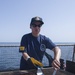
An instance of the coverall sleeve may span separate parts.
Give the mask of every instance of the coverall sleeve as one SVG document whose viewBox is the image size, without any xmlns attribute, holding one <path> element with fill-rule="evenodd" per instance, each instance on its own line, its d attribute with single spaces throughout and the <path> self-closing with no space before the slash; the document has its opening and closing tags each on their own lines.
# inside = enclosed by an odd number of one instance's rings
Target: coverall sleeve
<svg viewBox="0 0 75 75">
<path fill-rule="evenodd" d="M 24 35 L 21 40 L 20 47 L 19 48 L 19 52 L 27 52 L 27 40 L 25 35 Z"/>
<path fill-rule="evenodd" d="M 51 49 L 51 50 L 57 46 L 48 38 L 46 38 L 46 48 Z"/>
</svg>

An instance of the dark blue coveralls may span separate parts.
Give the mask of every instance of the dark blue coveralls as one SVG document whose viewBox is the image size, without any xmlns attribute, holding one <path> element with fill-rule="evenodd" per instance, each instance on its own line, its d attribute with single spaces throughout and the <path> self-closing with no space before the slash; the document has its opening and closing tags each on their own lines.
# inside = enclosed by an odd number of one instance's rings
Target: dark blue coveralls
<svg viewBox="0 0 75 75">
<path fill-rule="evenodd" d="M 25 48 L 25 50 L 21 51 L 19 48 L 19 52 L 27 52 L 27 54 L 31 57 L 32 57 L 41 62 L 42 62 L 43 57 L 45 52 L 47 48 L 51 50 L 56 46 L 50 39 L 45 36 L 40 34 L 38 37 L 35 37 L 31 34 L 33 33 L 27 33 L 29 34 L 25 34 L 22 38 L 21 41 L 21 45 L 19 46 L 24 46 Z M 22 57 L 24 56 L 21 57 L 20 66 L 21 71 L 22 70 L 26 70 L 33 69 L 32 67 L 28 65 L 27 61 Z"/>
</svg>

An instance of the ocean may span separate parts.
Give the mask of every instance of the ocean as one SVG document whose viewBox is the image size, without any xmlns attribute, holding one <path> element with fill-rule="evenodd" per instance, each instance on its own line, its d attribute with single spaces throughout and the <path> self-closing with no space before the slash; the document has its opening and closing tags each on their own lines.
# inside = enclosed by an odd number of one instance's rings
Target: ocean
<svg viewBox="0 0 75 75">
<path fill-rule="evenodd" d="M 1 42 L 0 45 L 0 71 L 13 70 L 18 70 L 20 66 L 20 60 L 22 55 L 23 54 L 19 53 L 19 49 L 20 43 L 14 42 Z M 73 55 L 73 51 L 74 45 L 73 47 L 74 43 L 55 43 L 59 46 L 61 50 L 61 59 L 67 60 L 71 60 L 72 62 Z M 44 57 L 42 63 L 45 65 L 43 66 L 48 66 L 49 65 L 48 60 L 44 55 Z M 48 49 L 45 51 L 52 56 L 53 58 L 54 56 L 53 51 L 52 51 Z M 63 45 L 61 46 L 58 45 Z M 65 46 L 64 47 L 64 45 L 65 45 Z"/>
</svg>

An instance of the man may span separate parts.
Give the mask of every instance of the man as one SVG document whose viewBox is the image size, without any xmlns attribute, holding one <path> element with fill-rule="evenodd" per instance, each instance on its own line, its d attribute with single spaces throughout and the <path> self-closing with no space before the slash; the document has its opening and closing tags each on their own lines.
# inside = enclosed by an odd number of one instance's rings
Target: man
<svg viewBox="0 0 75 75">
<path fill-rule="evenodd" d="M 22 56 L 20 64 L 20 69 L 23 70 L 37 69 L 37 67 L 41 67 L 44 65 L 40 62 L 42 62 L 42 59 L 45 53 L 46 49 L 46 48 L 50 49 L 54 51 L 54 59 L 52 63 L 52 65 L 55 69 L 59 69 L 60 67 L 60 60 L 59 62 L 61 54 L 61 50 L 48 38 L 45 36 L 40 34 L 40 32 L 41 28 L 44 23 L 42 19 L 43 18 L 41 18 L 37 16 L 35 18 L 34 16 L 31 20 L 30 26 L 31 32 L 32 33 L 25 34 L 22 38 L 20 47 L 19 51 L 22 52 Z"/>
</svg>

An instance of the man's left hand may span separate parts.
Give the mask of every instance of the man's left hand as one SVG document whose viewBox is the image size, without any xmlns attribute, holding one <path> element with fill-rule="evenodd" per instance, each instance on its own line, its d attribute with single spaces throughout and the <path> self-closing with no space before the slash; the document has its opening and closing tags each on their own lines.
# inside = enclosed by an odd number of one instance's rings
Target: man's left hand
<svg viewBox="0 0 75 75">
<path fill-rule="evenodd" d="M 55 59 L 54 59 L 52 63 L 52 67 L 53 65 L 54 69 L 58 70 L 56 69 L 60 69 L 60 61 L 59 61 Z"/>
</svg>

